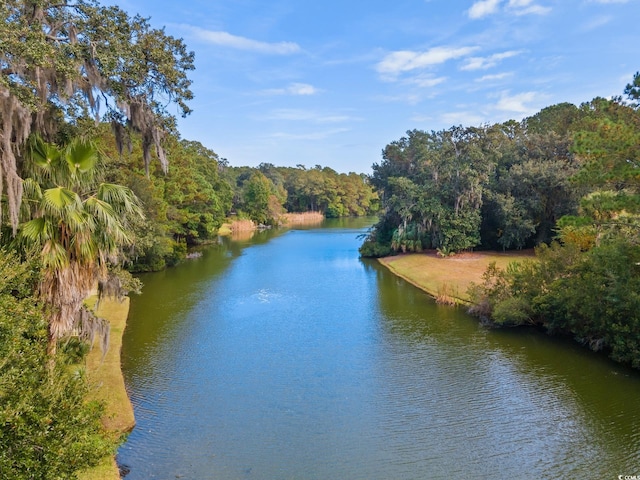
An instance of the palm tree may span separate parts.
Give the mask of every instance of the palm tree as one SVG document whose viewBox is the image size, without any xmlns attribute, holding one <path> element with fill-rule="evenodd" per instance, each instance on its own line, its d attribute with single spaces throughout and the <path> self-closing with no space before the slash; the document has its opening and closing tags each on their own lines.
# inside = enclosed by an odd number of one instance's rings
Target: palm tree
<svg viewBox="0 0 640 480">
<path fill-rule="evenodd" d="M 70 334 L 79 320 L 87 320 L 82 310 L 83 302 L 97 282 L 108 278 L 108 265 L 117 263 L 120 248 L 131 243 L 128 221 L 134 215 L 143 216 L 137 199 L 131 190 L 123 186 L 98 182 L 99 155 L 95 145 L 77 138 L 63 148 L 47 143 L 34 136 L 29 143 L 26 169 L 28 177 L 24 181 L 23 214 L 28 219 L 19 227 L 18 240 L 25 246 L 35 248 L 40 255 L 43 271 L 40 287 L 40 295 L 48 309 L 49 331 L 49 353 L 55 355 L 57 340 Z"/>
</svg>

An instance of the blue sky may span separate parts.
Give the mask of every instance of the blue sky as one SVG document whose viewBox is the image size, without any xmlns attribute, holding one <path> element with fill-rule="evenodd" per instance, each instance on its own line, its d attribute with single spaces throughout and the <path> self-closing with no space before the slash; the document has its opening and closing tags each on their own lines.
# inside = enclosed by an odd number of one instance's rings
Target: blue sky
<svg viewBox="0 0 640 480">
<path fill-rule="evenodd" d="M 620 95 L 640 66 L 640 0 L 268 0 L 123 0 L 117 4 L 129 13 L 150 17 L 153 27 L 165 26 L 168 34 L 181 38 L 196 55 L 196 70 L 191 73 L 195 98 L 190 104 L 194 112 L 178 124 L 183 138 L 199 141 L 236 166 L 268 162 L 280 166 L 328 166 L 340 172 L 370 173 L 372 164 L 380 161 L 383 147 L 412 129 L 437 130 L 460 124 L 467 126 L 524 118 L 547 106 L 562 102 L 578 104 L 598 96 Z"/>
</svg>

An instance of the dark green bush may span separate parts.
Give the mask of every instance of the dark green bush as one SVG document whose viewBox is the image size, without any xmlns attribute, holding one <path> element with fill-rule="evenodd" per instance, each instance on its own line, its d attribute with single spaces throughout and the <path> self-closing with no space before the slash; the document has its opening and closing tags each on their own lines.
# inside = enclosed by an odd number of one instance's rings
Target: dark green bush
<svg viewBox="0 0 640 480">
<path fill-rule="evenodd" d="M 389 245 L 381 244 L 377 242 L 371 240 L 367 240 L 360 246 L 359 251 L 360 255 L 364 257 L 371 258 L 375 258 L 388 256 L 394 253 Z"/>
<path fill-rule="evenodd" d="M 63 351 L 52 362 L 47 355 L 47 325 L 32 296 L 16 297 L 14 286 L 27 280 L 29 275 L 28 266 L 17 262 L 14 257 L 0 251 L 0 264 L 4 267 L 0 279 L 0 379 L 0 476 L 5 480 L 37 479 L 47 480 L 74 479 L 77 471 L 95 465 L 102 458 L 114 451 L 115 443 L 106 437 L 100 421 L 103 411 L 102 404 L 87 401 L 88 384 L 82 372 L 68 365 Z"/>
</svg>

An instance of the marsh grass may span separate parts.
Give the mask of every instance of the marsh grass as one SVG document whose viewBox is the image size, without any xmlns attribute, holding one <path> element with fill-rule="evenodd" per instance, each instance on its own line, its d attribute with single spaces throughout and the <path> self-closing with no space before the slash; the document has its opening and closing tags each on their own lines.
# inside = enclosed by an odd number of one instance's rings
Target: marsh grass
<svg viewBox="0 0 640 480">
<path fill-rule="evenodd" d="M 322 213 L 318 212 L 305 212 L 303 213 L 288 213 L 281 215 L 279 220 L 283 226 L 304 225 L 314 225 L 322 223 L 325 217 Z"/>
<path fill-rule="evenodd" d="M 447 282 L 443 282 L 438 289 L 435 298 L 436 303 L 443 305 L 447 305 L 454 306 L 459 303 L 459 295 L 457 290 L 454 286 Z"/>
<path fill-rule="evenodd" d="M 222 236 L 230 236 L 235 240 L 246 240 L 251 238 L 258 227 L 254 222 L 248 219 L 235 219 L 222 224 L 217 233 Z M 288 213 L 282 214 L 278 217 L 277 222 L 278 226 L 283 227 L 320 225 L 325 218 L 323 214 L 319 212 L 304 212 L 302 213 Z"/>
<path fill-rule="evenodd" d="M 232 232 L 230 223 L 223 223 L 220 227 L 217 232 L 218 235 L 222 236 L 226 236 L 231 235 Z"/>
<path fill-rule="evenodd" d="M 247 219 L 239 219 L 237 220 L 233 220 L 230 225 L 230 229 L 233 235 L 234 234 L 241 232 L 253 231 L 257 228 L 255 223 L 251 220 Z"/>
</svg>

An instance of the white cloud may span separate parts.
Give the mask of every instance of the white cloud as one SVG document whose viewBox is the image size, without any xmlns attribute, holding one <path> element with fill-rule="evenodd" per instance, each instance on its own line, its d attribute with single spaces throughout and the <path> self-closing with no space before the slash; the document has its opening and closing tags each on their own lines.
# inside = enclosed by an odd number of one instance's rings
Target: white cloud
<svg viewBox="0 0 640 480">
<path fill-rule="evenodd" d="M 414 77 L 406 79 L 404 83 L 417 86 L 421 88 L 430 88 L 442 83 L 446 81 L 448 77 L 436 77 L 429 75 L 419 75 Z"/>
<path fill-rule="evenodd" d="M 488 57 L 472 57 L 467 59 L 464 64 L 461 68 L 461 70 L 475 70 L 486 69 L 494 67 L 503 60 L 517 55 L 521 53 L 520 51 L 507 51 L 501 53 L 495 54 Z"/>
<path fill-rule="evenodd" d="M 478 82 L 487 82 L 501 80 L 509 77 L 513 75 L 513 72 L 505 72 L 503 73 L 490 75 L 486 75 L 476 79 L 475 81 Z"/>
<path fill-rule="evenodd" d="M 469 126 L 472 125 L 479 125 L 487 121 L 487 119 L 482 117 L 476 112 L 462 111 L 457 112 L 453 112 L 445 113 L 441 115 L 441 121 L 443 124 L 454 125 L 460 125 L 460 124 Z"/>
<path fill-rule="evenodd" d="M 289 95 L 300 96 L 315 95 L 321 91 L 312 85 L 303 83 L 292 83 L 285 88 L 271 89 L 263 90 L 261 93 L 265 95 Z"/>
<path fill-rule="evenodd" d="M 318 89 L 313 86 L 309 84 L 299 83 L 292 83 L 288 88 L 289 93 L 296 95 L 313 95 L 318 93 Z"/>
<path fill-rule="evenodd" d="M 507 92 L 502 92 L 501 97 L 496 105 L 496 109 L 504 111 L 526 114 L 534 111 L 536 108 L 526 105 L 527 104 L 537 100 L 539 96 L 537 92 L 525 92 L 513 95 L 511 95 Z"/>
<path fill-rule="evenodd" d="M 331 136 L 347 132 L 351 129 L 343 128 L 339 128 L 325 131 L 312 132 L 304 133 L 300 133 L 278 132 L 268 135 L 269 138 L 281 139 L 294 140 L 323 140 Z"/>
<path fill-rule="evenodd" d="M 302 121 L 320 124 L 335 123 L 339 123 L 354 120 L 354 118 L 343 114 L 333 114 L 321 113 L 310 110 L 302 109 L 278 109 L 273 111 L 262 119 L 271 121 L 276 120 L 301 122 Z"/>
<path fill-rule="evenodd" d="M 407 92 L 396 95 L 392 95 L 378 96 L 374 98 L 379 101 L 387 103 L 404 103 L 410 105 L 416 105 L 420 103 L 424 100 L 425 96 L 415 92 Z"/>
<path fill-rule="evenodd" d="M 552 8 L 533 3 L 535 0 L 508 0 L 504 10 L 508 13 L 518 16 L 532 14 L 543 15 L 550 12 Z M 474 3 L 471 8 L 467 11 L 468 15 L 471 19 L 479 19 L 489 15 L 496 14 L 501 10 L 502 0 L 479 0 Z M 624 0 L 599 0 L 602 1 L 626 1 Z"/>
<path fill-rule="evenodd" d="M 526 15 L 531 14 L 541 15 L 545 15 L 551 12 L 551 7 L 547 7 L 539 5 L 533 5 L 523 8 L 517 8 L 513 9 L 513 13 L 518 16 Z"/>
<path fill-rule="evenodd" d="M 467 12 L 469 17 L 473 19 L 478 19 L 483 17 L 497 12 L 501 2 L 501 0 L 480 0 L 475 2 Z"/>
<path fill-rule="evenodd" d="M 413 122 L 428 123 L 433 122 L 433 117 L 429 115 L 419 114 L 415 114 L 410 117 L 410 120 Z"/>
<path fill-rule="evenodd" d="M 382 74 L 396 75 L 402 72 L 404 72 L 444 63 L 449 60 L 459 58 L 467 55 L 478 49 L 475 47 L 435 47 L 423 52 L 409 51 L 396 51 L 389 54 L 376 66 L 377 71 Z"/>
<path fill-rule="evenodd" d="M 592 19 L 588 22 L 582 25 L 581 30 L 584 31 L 591 31 L 599 28 L 610 23 L 615 17 L 608 15 L 606 16 L 600 16 Z"/>
<path fill-rule="evenodd" d="M 188 27 L 198 38 L 212 44 L 235 49 L 250 51 L 267 54 L 286 55 L 297 53 L 301 51 L 300 46 L 292 42 L 281 42 L 273 43 L 263 42 L 235 35 L 222 31 L 213 31 L 204 29 L 197 27 Z"/>
</svg>

